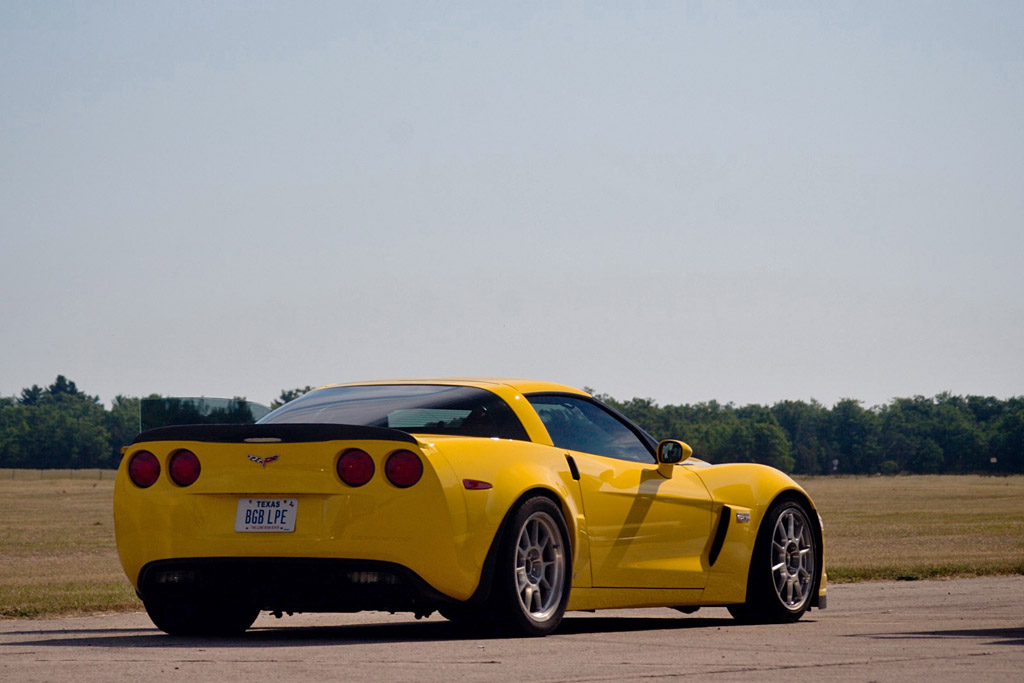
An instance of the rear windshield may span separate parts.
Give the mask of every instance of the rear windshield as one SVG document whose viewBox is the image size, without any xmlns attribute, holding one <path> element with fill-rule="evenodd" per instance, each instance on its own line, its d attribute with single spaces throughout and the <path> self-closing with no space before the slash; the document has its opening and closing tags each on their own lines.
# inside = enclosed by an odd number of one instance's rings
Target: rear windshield
<svg viewBox="0 0 1024 683">
<path fill-rule="evenodd" d="M 496 395 L 480 388 L 434 385 L 370 385 L 326 388 L 311 392 L 282 406 L 259 420 L 258 424 L 293 423 L 321 423 L 387 427 L 411 433 L 507 438 L 528 441 L 526 430 L 510 407 Z"/>
</svg>

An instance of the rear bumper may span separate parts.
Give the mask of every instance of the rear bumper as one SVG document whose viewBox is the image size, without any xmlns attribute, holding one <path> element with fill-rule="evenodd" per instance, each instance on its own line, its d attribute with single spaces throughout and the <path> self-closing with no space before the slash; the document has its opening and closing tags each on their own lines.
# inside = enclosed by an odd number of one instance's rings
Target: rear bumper
<svg viewBox="0 0 1024 683">
<path fill-rule="evenodd" d="M 154 561 L 144 566 L 139 576 L 139 594 L 142 599 L 231 601 L 255 606 L 262 610 L 289 612 L 349 612 L 372 610 L 425 614 L 454 601 L 434 589 L 412 570 L 394 563 L 377 561 L 313 558 L 232 558 L 190 558 Z"/>
<path fill-rule="evenodd" d="M 153 562 L 197 558 L 288 558 L 359 559 L 402 565 L 447 596 L 465 601 L 476 591 L 487 550 L 500 521 L 483 515 L 469 520 L 464 488 L 442 456 L 423 454 L 424 472 L 421 481 L 411 488 L 396 488 L 381 474 L 357 489 L 341 482 L 334 464 L 346 449 L 357 448 L 370 454 L 382 474 L 389 455 L 397 449 L 416 448 L 405 441 L 356 440 L 301 443 L 242 443 L 154 441 L 145 444 L 166 473 L 173 452 L 184 447 L 202 460 L 202 475 L 192 486 L 180 487 L 164 474 L 149 488 L 140 488 L 131 482 L 127 473 L 130 451 L 122 462 L 114 489 L 114 518 L 118 552 L 126 574 L 140 594 L 146 592 L 140 583 L 142 569 Z M 240 501 L 247 498 L 296 500 L 293 531 L 276 533 L 248 533 L 235 530 Z M 273 458 L 271 467 L 260 467 L 253 459 Z M 482 507 L 493 499 L 487 495 L 475 497 Z"/>
</svg>

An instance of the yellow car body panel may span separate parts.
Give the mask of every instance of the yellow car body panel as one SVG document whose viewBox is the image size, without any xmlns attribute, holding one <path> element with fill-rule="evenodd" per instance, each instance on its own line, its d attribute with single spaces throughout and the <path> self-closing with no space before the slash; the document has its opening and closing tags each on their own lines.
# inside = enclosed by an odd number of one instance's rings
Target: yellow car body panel
<svg viewBox="0 0 1024 683">
<path fill-rule="evenodd" d="M 701 599 L 702 604 L 733 604 L 745 601 L 750 558 L 762 519 L 773 502 L 782 494 L 798 495 L 817 514 L 809 495 L 791 478 L 777 469 L 762 465 L 749 463 L 731 463 L 712 465 L 694 459 L 688 464 L 684 463 L 681 468 L 691 467 L 706 485 L 712 497 L 715 520 L 719 519 L 725 506 L 729 508 L 731 517 L 722 548 Z M 819 597 L 826 596 L 826 574 L 822 561 Z M 749 514 L 748 521 L 737 523 L 737 516 Z M 821 553 L 824 559 L 824 542 L 819 533 Z"/>
<path fill-rule="evenodd" d="M 703 588 L 709 569 L 704 551 L 711 529 L 711 497 L 701 480 L 690 471 L 676 466 L 674 477 L 664 478 L 654 463 L 649 465 L 572 451 L 581 475 L 580 483 L 588 523 L 593 586 L 599 588 Z"/>
<path fill-rule="evenodd" d="M 797 496 L 814 510 L 809 497 L 791 478 L 772 468 L 749 464 L 710 465 L 694 458 L 676 465 L 641 463 L 556 447 L 528 396 L 535 393 L 590 397 L 586 393 L 565 385 L 531 380 L 451 378 L 436 380 L 400 380 L 327 386 L 436 385 L 482 389 L 501 398 L 520 421 L 530 440 L 387 432 L 398 436 L 361 439 L 329 438 L 287 442 L 226 442 L 139 437 L 125 452 L 115 483 L 114 512 L 118 551 L 127 576 L 140 592 L 140 574 L 150 563 L 187 558 L 320 558 L 392 563 L 408 569 L 446 600 L 468 601 L 481 589 L 505 524 L 522 500 L 539 495 L 552 499 L 561 511 L 569 536 L 572 577 L 567 609 L 739 604 L 746 600 L 750 563 L 762 519 L 779 495 Z M 296 499 L 295 531 L 268 533 L 236 532 L 235 521 L 241 498 Z M 422 479 L 410 488 L 397 488 L 382 476 L 388 456 L 399 449 L 416 453 L 425 465 Z M 349 448 L 369 453 L 377 473 L 364 486 L 350 487 L 341 480 L 335 465 Z M 201 475 L 188 487 L 177 486 L 167 475 L 171 455 L 183 448 L 195 453 L 202 465 Z M 154 485 L 142 489 L 129 479 L 128 464 L 140 450 L 154 453 L 162 469 Z M 818 595 L 824 604 L 825 580 L 823 565 Z"/>
<path fill-rule="evenodd" d="M 529 493 L 546 493 L 558 501 L 569 531 L 573 553 L 573 569 L 581 585 L 589 585 L 589 542 L 578 484 L 573 479 L 563 451 L 550 446 L 503 439 L 474 439 L 438 436 L 424 439 L 428 451 L 434 449 L 443 453 L 460 480 L 466 479 L 488 483 L 492 487 L 484 490 L 466 490 L 463 485 L 467 543 L 472 546 L 472 569 L 479 578 L 484 558 L 502 522 L 515 503 Z"/>
<path fill-rule="evenodd" d="M 462 486 L 443 459 L 410 443 L 379 441 L 331 441 L 316 443 L 286 444 L 227 444 L 196 442 L 139 442 L 129 448 L 116 479 L 114 515 L 118 549 L 126 573 L 137 589 L 140 570 L 149 562 L 173 558 L 236 557 L 337 557 L 395 562 L 409 567 L 437 589 L 456 599 L 467 599 L 475 587 L 486 546 L 475 564 L 472 559 L 460 563 L 465 545 L 472 547 L 475 534 L 468 534 L 467 507 L 462 501 Z M 339 478 L 333 466 L 342 452 L 351 448 L 359 448 L 371 455 L 379 473 L 389 453 L 402 449 L 422 453 L 426 464 L 423 478 L 416 486 L 400 490 L 378 477 L 358 488 L 347 487 Z M 195 484 L 182 489 L 163 476 L 152 486 L 142 490 L 129 481 L 125 465 L 136 451 L 147 450 L 157 456 L 165 473 L 171 453 L 186 448 L 199 456 L 204 470 Z M 234 527 L 238 500 L 249 497 L 298 500 L 295 531 L 287 533 L 238 533 Z M 247 456 L 262 458 L 278 455 L 275 461 L 262 467 Z"/>
</svg>

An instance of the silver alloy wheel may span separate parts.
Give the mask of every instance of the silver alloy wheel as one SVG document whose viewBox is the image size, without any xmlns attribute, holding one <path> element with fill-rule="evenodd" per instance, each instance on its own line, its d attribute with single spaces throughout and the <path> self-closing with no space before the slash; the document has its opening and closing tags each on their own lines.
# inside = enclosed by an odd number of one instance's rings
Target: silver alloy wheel
<svg viewBox="0 0 1024 683">
<path fill-rule="evenodd" d="M 788 610 L 795 611 L 802 609 L 810 598 L 815 574 L 815 555 L 813 531 L 807 518 L 800 508 L 792 507 L 784 510 L 775 524 L 772 541 L 772 576 L 776 593 L 781 602 Z"/>
<path fill-rule="evenodd" d="M 515 550 L 515 569 L 516 589 L 520 607 L 530 619 L 540 622 L 548 620 L 558 609 L 563 595 L 566 561 L 561 533 L 554 519 L 547 512 L 538 511 L 529 516 L 521 527 Z"/>
</svg>

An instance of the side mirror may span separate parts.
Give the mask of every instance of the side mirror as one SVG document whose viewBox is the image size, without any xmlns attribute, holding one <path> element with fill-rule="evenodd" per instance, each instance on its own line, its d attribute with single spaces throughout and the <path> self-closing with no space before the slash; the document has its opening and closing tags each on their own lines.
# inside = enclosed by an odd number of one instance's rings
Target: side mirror
<svg viewBox="0 0 1024 683">
<path fill-rule="evenodd" d="M 657 450 L 657 459 L 659 464 L 677 464 L 686 460 L 692 456 L 693 452 L 691 447 L 683 441 L 669 439 L 661 441 L 658 445 Z"/>
</svg>

